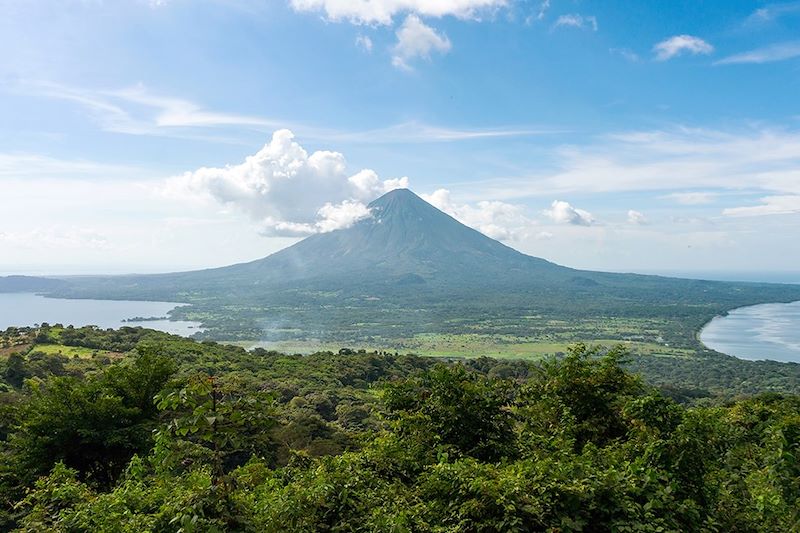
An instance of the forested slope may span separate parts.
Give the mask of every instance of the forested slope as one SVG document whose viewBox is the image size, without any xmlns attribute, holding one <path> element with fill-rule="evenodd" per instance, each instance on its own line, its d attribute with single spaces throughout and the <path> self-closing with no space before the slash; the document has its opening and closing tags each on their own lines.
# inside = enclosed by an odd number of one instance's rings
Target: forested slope
<svg viewBox="0 0 800 533">
<path fill-rule="evenodd" d="M 627 370 L 622 349 L 598 352 L 578 343 L 566 356 L 537 363 L 478 359 L 443 362 L 414 356 L 350 351 L 298 356 L 193 341 L 138 328 L 107 331 L 49 327 L 10 330 L 3 333 L 0 456 L 1 528 L 23 531 L 241 531 L 797 531 L 800 518 L 800 396 L 771 393 L 728 401 L 721 397 L 672 394 L 679 403 Z"/>
</svg>

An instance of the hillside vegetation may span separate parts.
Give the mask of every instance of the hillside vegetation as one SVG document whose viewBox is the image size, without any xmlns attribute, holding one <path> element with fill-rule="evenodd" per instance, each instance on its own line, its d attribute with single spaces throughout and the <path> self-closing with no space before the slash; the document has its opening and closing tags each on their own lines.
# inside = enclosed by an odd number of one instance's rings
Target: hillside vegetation
<svg viewBox="0 0 800 533">
<path fill-rule="evenodd" d="M 21 531 L 378 531 L 395 532 L 554 531 L 796 531 L 800 525 L 800 408 L 796 376 L 781 384 L 786 391 L 745 397 L 709 369 L 693 368 L 724 395 L 673 386 L 655 387 L 628 369 L 647 358 L 629 360 L 624 349 L 598 350 L 576 343 L 563 357 L 534 362 L 489 359 L 441 360 L 380 352 L 341 352 L 298 356 L 189 340 L 135 327 L 104 331 L 47 326 L 37 329 L 10 329 L 3 333 L 0 435 L 0 528 Z M 734 384 L 748 371 L 754 382 L 771 378 L 771 369 L 746 364 L 732 369 Z M 75 352 L 41 349 L 45 346 L 82 348 Z M 761 381 L 760 392 L 777 385 Z"/>
</svg>

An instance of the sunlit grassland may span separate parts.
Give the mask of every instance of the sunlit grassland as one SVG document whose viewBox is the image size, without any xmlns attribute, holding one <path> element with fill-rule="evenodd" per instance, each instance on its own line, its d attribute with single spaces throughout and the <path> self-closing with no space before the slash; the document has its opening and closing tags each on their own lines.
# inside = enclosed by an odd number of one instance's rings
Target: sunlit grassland
<svg viewBox="0 0 800 533">
<path fill-rule="evenodd" d="M 395 344 L 395 348 L 402 352 L 412 352 L 422 355 L 444 357 L 450 356 L 463 357 L 471 357 L 486 356 L 498 358 L 525 359 L 538 359 L 543 357 L 564 354 L 568 347 L 575 344 L 573 340 L 566 341 L 541 340 L 501 335 L 464 334 L 422 334 Z M 587 343 L 608 347 L 621 344 L 630 350 L 632 354 L 638 355 L 678 357 L 694 355 L 694 350 L 675 348 L 657 343 L 649 342 L 629 341 L 617 339 L 590 339 Z"/>
<path fill-rule="evenodd" d="M 112 355 L 119 355 L 111 352 L 76 346 L 69 346 L 57 344 L 37 344 L 30 350 L 33 351 L 43 353 L 47 355 L 59 355 L 71 358 L 76 357 L 83 359 L 89 359 L 98 355 L 103 355 L 107 356 Z"/>
<path fill-rule="evenodd" d="M 270 342 L 242 342 L 234 343 L 246 348 L 260 347 L 285 353 L 311 353 L 325 351 L 336 352 L 344 346 L 353 349 L 362 349 L 368 351 L 383 351 L 415 354 L 434 357 L 479 357 L 484 356 L 511 359 L 536 359 L 565 353 L 569 347 L 576 343 L 572 340 L 556 341 L 516 337 L 508 335 L 466 334 L 420 334 L 410 338 L 378 340 L 368 343 L 356 343 L 347 345 L 310 340 L 306 341 L 299 340 Z M 695 350 L 672 347 L 660 343 L 623 340 L 622 339 L 587 339 L 588 344 L 610 347 L 620 344 L 626 347 L 632 354 L 661 357 L 685 357 L 695 355 Z"/>
</svg>

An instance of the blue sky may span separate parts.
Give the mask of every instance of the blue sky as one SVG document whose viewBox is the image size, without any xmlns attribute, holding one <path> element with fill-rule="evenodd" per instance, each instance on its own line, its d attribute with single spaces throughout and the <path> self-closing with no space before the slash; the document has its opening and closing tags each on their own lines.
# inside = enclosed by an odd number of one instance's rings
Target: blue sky
<svg viewBox="0 0 800 533">
<path fill-rule="evenodd" d="M 470 0 L 0 0 L 0 272 L 55 273 L 157 271 L 220 265 L 261 257 L 309 234 L 344 227 L 370 214 L 364 205 L 386 190 L 405 184 L 460 220 L 525 252 L 571 266 L 623 271 L 797 271 L 800 251 L 800 15 L 800 2 L 641 2 Z"/>
</svg>

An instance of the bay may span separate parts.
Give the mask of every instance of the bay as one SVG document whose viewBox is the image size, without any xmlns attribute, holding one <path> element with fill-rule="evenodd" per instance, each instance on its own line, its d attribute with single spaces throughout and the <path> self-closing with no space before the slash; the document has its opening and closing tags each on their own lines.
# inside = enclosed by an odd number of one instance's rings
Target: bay
<svg viewBox="0 0 800 533">
<path fill-rule="evenodd" d="M 92 325 L 105 329 L 126 326 L 154 329 L 178 335 L 189 336 L 202 330 L 199 322 L 185 321 L 173 321 L 166 319 L 138 321 L 126 321 L 132 318 L 165 317 L 173 308 L 183 304 L 168 302 L 47 298 L 39 295 L 26 293 L 0 293 L 0 331 L 12 326 L 31 326 L 42 323 L 70 325 L 77 327 Z"/>
<path fill-rule="evenodd" d="M 780 303 L 755 305 L 732 310 L 726 316 L 716 317 L 705 326 L 700 334 L 700 341 L 710 349 L 746 360 L 769 360 L 800 363 L 800 301 L 786 304 Z"/>
</svg>

